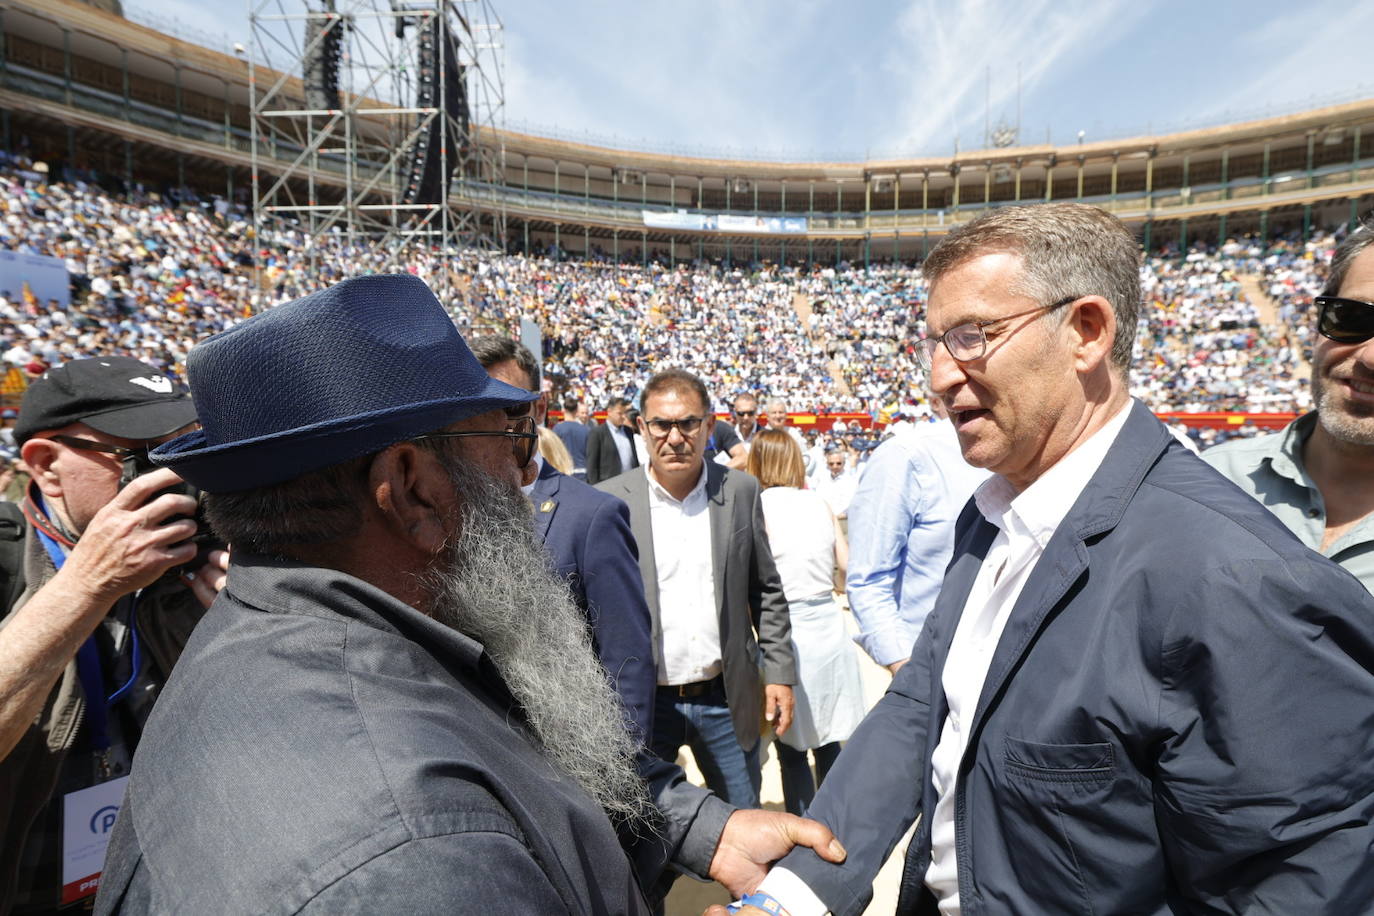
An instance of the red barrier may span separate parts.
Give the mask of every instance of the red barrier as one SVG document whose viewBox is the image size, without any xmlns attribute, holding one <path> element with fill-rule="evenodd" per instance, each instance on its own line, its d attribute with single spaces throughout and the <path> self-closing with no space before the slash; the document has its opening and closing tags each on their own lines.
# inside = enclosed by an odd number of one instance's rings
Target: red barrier
<svg viewBox="0 0 1374 916">
<path fill-rule="evenodd" d="M 1181 424 L 1189 428 L 1213 428 L 1224 429 L 1247 425 L 1269 430 L 1281 429 L 1298 417 L 1296 413 L 1281 412 L 1261 413 L 1231 412 L 1163 412 L 1155 414 L 1164 422 Z M 881 429 L 885 426 L 878 424 L 866 413 L 846 412 L 829 414 L 793 413 L 788 414 L 788 424 L 807 430 L 827 432 L 842 419 L 849 429 L 860 428 L 866 430 Z M 563 417 L 560 410 L 550 409 L 548 413 L 551 425 Z M 592 416 L 599 422 L 605 422 L 605 411 L 599 411 Z M 717 418 L 729 421 L 731 415 L 727 413 L 720 413 Z"/>
<path fill-rule="evenodd" d="M 1202 428 L 1207 427 L 1224 429 L 1247 425 L 1272 430 L 1281 429 L 1298 417 L 1297 413 L 1255 413 L 1221 412 L 1189 413 L 1179 412 L 1156 413 L 1163 422 L 1181 424 L 1189 428 Z"/>
</svg>

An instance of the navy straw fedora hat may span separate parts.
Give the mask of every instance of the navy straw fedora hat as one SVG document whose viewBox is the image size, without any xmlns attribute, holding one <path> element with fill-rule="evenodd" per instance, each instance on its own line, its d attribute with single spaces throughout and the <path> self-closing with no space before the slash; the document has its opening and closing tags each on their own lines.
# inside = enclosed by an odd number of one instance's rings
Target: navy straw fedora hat
<svg viewBox="0 0 1374 916">
<path fill-rule="evenodd" d="M 358 277 L 268 310 L 198 344 L 189 355 L 186 369 L 201 429 L 165 443 L 152 451 L 152 458 L 208 493 L 230 492 L 272 485 L 363 455 L 493 409 L 535 400 L 536 394 L 489 378 L 426 283 L 409 274 Z"/>
</svg>

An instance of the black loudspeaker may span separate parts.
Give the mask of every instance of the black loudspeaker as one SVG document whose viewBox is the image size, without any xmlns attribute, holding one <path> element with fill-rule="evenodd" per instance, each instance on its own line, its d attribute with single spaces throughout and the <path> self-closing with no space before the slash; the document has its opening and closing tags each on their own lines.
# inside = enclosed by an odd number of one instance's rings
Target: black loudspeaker
<svg viewBox="0 0 1374 916">
<path fill-rule="evenodd" d="M 303 58 L 303 78 L 306 108 L 313 110 L 335 110 L 340 108 L 339 72 L 342 53 L 342 42 L 343 22 L 336 17 L 330 18 L 312 18 L 305 21 L 304 46 L 308 51 Z M 326 9 L 328 13 L 334 13 L 334 1 L 329 0 Z"/>
<path fill-rule="evenodd" d="M 403 198 L 405 203 L 435 204 L 443 200 L 445 190 L 459 162 L 465 158 L 470 140 L 470 113 L 466 89 L 465 68 L 458 61 L 458 47 L 451 31 L 442 27 L 440 16 L 434 16 L 420 32 L 417 59 L 419 76 L 416 106 L 420 108 L 440 107 L 445 114 L 435 118 L 417 139 L 406 173 L 406 183 Z M 439 100 L 441 71 L 443 75 L 443 99 Z"/>
</svg>

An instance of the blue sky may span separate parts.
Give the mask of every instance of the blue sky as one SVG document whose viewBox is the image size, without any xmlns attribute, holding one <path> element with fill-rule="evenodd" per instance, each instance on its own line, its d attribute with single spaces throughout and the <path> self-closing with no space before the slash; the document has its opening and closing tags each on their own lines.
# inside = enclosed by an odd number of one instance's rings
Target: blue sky
<svg viewBox="0 0 1374 916">
<path fill-rule="evenodd" d="M 677 0 L 492 0 L 503 24 L 505 119 L 509 126 L 623 147 L 742 157 L 839 160 L 889 156 L 941 156 L 983 146 L 985 108 L 994 122 L 1015 123 L 1020 67 L 1022 141 L 1072 143 L 1081 129 L 1089 141 L 1211 125 L 1374 95 L 1374 73 L 1368 69 L 1368 37 L 1374 34 L 1374 3 L 1333 0 L 1226 2 L 1203 0 L 856 0 L 844 4 L 819 0 Z M 151 17 L 211 37 L 247 41 L 247 6 L 234 16 L 203 0 L 124 0 L 134 19 Z"/>
</svg>

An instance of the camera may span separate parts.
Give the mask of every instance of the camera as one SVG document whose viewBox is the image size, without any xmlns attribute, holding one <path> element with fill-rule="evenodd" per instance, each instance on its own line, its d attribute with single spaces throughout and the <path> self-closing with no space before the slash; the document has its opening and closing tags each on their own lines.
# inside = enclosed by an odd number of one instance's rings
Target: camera
<svg viewBox="0 0 1374 916">
<path fill-rule="evenodd" d="M 179 484 L 161 490 L 150 497 L 149 502 L 166 493 L 191 496 L 196 502 L 196 509 L 191 518 L 196 522 L 196 532 L 190 539 L 197 547 L 196 557 L 188 563 L 169 568 L 159 580 L 178 579 L 187 572 L 194 572 L 206 564 L 212 551 L 226 549 L 226 544 L 214 535 L 205 516 L 204 495 L 192 484 L 184 481 Z M 123 457 L 119 489 L 123 488 L 138 477 L 157 469 L 144 450 Z M 167 519 L 164 524 L 185 519 L 186 515 L 176 515 Z"/>
</svg>

